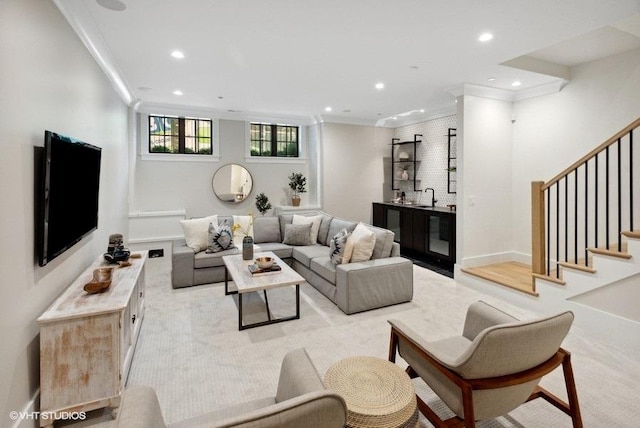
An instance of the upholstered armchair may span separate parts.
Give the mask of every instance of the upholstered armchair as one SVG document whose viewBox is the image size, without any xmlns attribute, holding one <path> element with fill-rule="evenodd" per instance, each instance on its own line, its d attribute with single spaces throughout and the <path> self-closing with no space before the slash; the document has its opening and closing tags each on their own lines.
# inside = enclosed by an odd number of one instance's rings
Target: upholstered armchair
<svg viewBox="0 0 640 428">
<path fill-rule="evenodd" d="M 167 425 L 164 421 L 155 391 L 149 387 L 139 386 L 129 388 L 124 392 L 117 419 L 113 423 L 113 427 L 132 428 L 196 428 L 200 427 L 287 428 L 309 427 L 316 428 L 342 428 L 346 423 L 347 410 L 345 401 L 342 397 L 325 389 L 321 380 L 305 349 L 297 349 L 285 355 L 281 368 L 277 391 L 275 397 L 266 397 Z"/>
<path fill-rule="evenodd" d="M 537 398 L 543 398 L 570 416 L 574 427 L 583 427 L 570 359 L 570 353 L 560 347 L 571 326 L 574 315 L 569 311 L 532 320 L 521 321 L 484 302 L 480 301 L 471 305 L 467 312 L 462 335 L 432 342 L 428 342 L 406 324 L 396 320 L 390 320 L 391 330 L 389 360 L 395 362 L 396 352 L 408 363 L 407 372 L 412 378 L 420 377 L 457 416 L 444 421 L 418 396 L 418 408 L 436 427 L 475 426 L 475 421 L 491 419 L 506 414 L 527 401 Z M 538 385 L 540 379 L 561 365 L 563 369 L 568 398 L 568 404 Z"/>
</svg>

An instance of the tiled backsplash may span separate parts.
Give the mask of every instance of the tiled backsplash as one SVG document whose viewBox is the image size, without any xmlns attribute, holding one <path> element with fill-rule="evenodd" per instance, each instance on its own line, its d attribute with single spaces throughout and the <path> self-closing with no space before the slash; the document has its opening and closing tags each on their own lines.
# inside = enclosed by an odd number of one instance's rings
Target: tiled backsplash
<svg viewBox="0 0 640 428">
<path fill-rule="evenodd" d="M 415 185 L 422 191 L 413 191 L 413 181 L 408 182 L 396 181 L 396 185 L 401 191 L 405 191 L 407 199 L 413 200 L 421 204 L 431 204 L 431 193 L 425 193 L 423 189 L 430 187 L 435 189 L 435 196 L 438 207 L 456 203 L 456 194 L 448 194 L 447 183 L 448 177 L 447 170 L 448 162 L 447 151 L 448 147 L 447 140 L 448 128 L 456 128 L 456 115 L 451 115 L 427 121 L 396 128 L 394 136 L 402 141 L 412 141 L 414 134 L 422 134 L 422 143 L 417 145 L 417 160 L 419 160 L 416 179 L 420 182 Z M 384 170 L 398 175 L 397 166 L 394 171 L 389 167 Z M 385 177 L 386 184 L 390 189 L 391 177 Z M 391 163 L 391 157 L 387 162 Z"/>
</svg>

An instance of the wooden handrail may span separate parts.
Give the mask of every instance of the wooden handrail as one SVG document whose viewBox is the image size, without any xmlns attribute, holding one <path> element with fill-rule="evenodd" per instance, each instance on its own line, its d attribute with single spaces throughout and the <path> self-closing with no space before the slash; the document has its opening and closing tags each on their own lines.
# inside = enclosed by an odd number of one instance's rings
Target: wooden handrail
<svg viewBox="0 0 640 428">
<path fill-rule="evenodd" d="M 542 190 L 544 191 L 559 181 L 574 170 L 608 147 L 616 142 L 621 138 L 636 128 L 640 127 L 640 117 L 600 145 L 585 155 L 577 161 L 547 182 L 543 185 Z"/>
</svg>

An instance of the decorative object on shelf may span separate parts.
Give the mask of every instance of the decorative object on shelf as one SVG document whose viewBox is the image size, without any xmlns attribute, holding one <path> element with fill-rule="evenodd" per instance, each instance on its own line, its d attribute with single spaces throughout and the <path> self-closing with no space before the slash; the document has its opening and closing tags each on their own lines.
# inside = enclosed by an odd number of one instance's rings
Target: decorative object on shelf
<svg viewBox="0 0 640 428">
<path fill-rule="evenodd" d="M 455 194 L 457 190 L 457 153 L 456 155 L 457 149 L 456 150 L 457 140 L 457 132 L 456 128 L 448 128 L 447 139 L 448 150 L 447 171 L 447 192 L 451 194 Z"/>
<path fill-rule="evenodd" d="M 405 181 L 409 179 L 409 174 L 407 170 L 407 167 L 404 167 L 401 176 L 402 180 L 406 180 Z"/>
<path fill-rule="evenodd" d="M 299 193 L 306 193 L 306 179 L 303 174 L 299 173 L 292 173 L 289 177 L 289 187 L 293 190 L 292 203 L 293 206 L 300 206 L 300 198 Z"/>
<path fill-rule="evenodd" d="M 243 260 L 249 260 L 253 259 L 253 250 L 254 242 L 252 237 L 247 235 L 243 239 L 242 250 Z"/>
<path fill-rule="evenodd" d="M 112 276 L 113 268 L 109 267 L 101 267 L 103 268 L 98 268 L 93 271 L 93 279 L 89 282 L 84 285 L 83 289 L 89 294 L 94 294 L 101 293 L 107 290 L 111 284 L 112 280 Z"/>
<path fill-rule="evenodd" d="M 269 209 L 270 210 L 272 206 L 269 201 L 269 198 L 263 193 L 261 193 L 256 196 L 256 204 L 255 202 L 256 207 L 263 217 Z"/>
<path fill-rule="evenodd" d="M 130 255 L 130 251 L 124 247 L 123 242 L 123 234 L 112 234 L 109 236 L 109 240 L 107 252 L 104 255 L 104 259 L 108 262 L 113 264 L 124 261 L 127 261 Z"/>
<path fill-rule="evenodd" d="M 402 141 L 398 138 L 392 138 L 391 151 L 392 171 L 391 184 L 392 190 L 400 190 L 400 182 L 413 182 L 413 191 L 419 191 L 419 180 L 416 179 L 420 162 L 417 158 L 417 150 L 418 144 L 422 142 L 422 134 L 414 134 L 412 141 Z M 406 190 L 411 191 L 408 184 L 402 183 L 402 190 Z M 412 174 L 408 173 L 411 168 Z"/>
</svg>

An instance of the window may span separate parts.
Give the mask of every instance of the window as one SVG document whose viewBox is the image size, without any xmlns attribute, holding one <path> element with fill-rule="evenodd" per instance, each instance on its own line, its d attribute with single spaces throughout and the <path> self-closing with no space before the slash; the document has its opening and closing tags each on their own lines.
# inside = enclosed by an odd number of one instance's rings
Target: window
<svg viewBox="0 0 640 428">
<path fill-rule="evenodd" d="M 193 154 L 204 155 L 212 155 L 212 121 L 208 119 L 188 118 L 168 116 L 149 115 L 149 153 Z"/>
<path fill-rule="evenodd" d="M 295 126 L 257 123 L 251 123 L 250 128 L 250 150 L 251 156 L 292 157 L 299 157 L 299 127 Z"/>
</svg>

